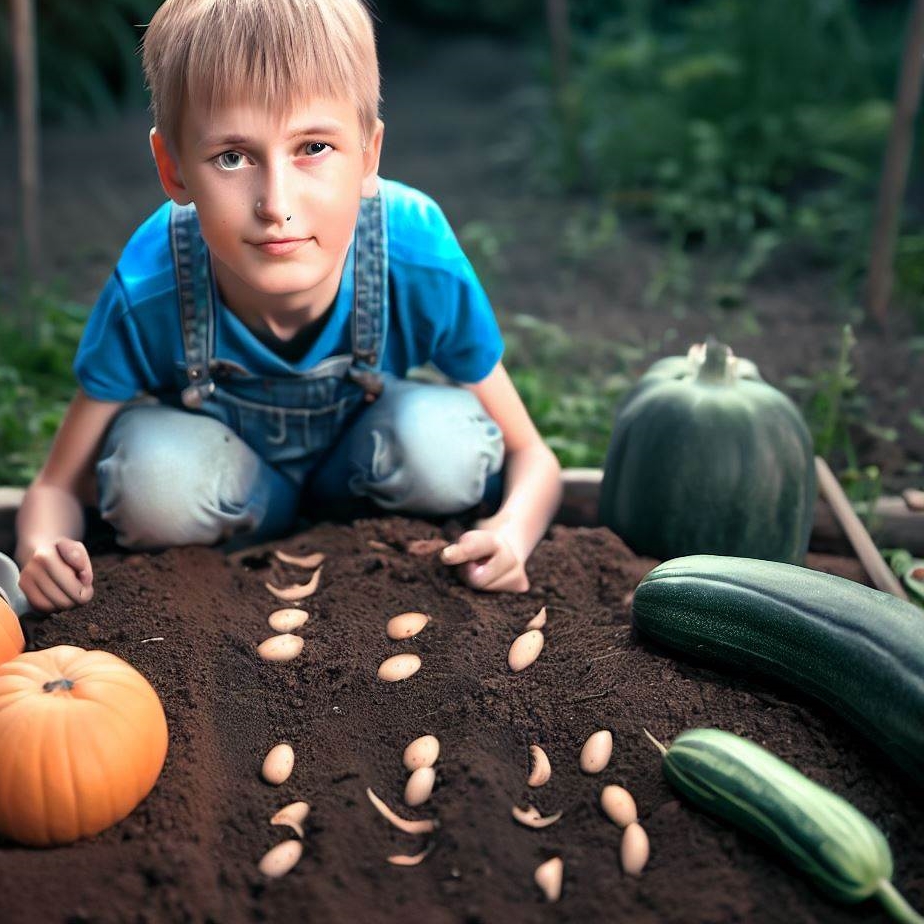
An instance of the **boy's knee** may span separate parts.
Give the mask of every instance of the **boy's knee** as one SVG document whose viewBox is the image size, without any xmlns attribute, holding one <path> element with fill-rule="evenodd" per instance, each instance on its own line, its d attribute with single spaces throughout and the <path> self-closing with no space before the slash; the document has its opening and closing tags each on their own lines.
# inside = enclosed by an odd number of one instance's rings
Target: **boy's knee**
<svg viewBox="0 0 924 924">
<path fill-rule="evenodd" d="M 372 430 L 374 445 L 369 492 L 380 506 L 414 513 L 442 515 L 460 512 L 476 505 L 482 500 L 487 477 L 500 470 L 503 460 L 503 437 L 499 427 L 486 413 L 474 394 L 459 388 L 446 386 L 424 385 L 403 391 L 386 419 Z"/>
<path fill-rule="evenodd" d="M 257 479 L 258 459 L 232 431 L 214 419 L 160 406 L 139 406 L 119 415 L 108 434 L 97 468 L 100 514 L 115 527 L 120 545 L 133 548 L 152 548 L 175 545 L 210 544 L 254 527 L 261 512 L 249 497 Z"/>
</svg>

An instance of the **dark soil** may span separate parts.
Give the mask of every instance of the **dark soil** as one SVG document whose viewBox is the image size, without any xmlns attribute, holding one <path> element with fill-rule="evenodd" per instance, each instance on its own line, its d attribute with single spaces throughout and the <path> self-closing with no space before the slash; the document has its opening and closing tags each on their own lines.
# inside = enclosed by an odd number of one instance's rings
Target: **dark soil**
<svg viewBox="0 0 924 924">
<path fill-rule="evenodd" d="M 630 626 L 628 595 L 654 562 L 636 557 L 608 530 L 555 527 L 530 560 L 532 590 L 526 595 L 482 595 L 462 586 L 435 556 L 408 552 L 411 540 L 455 536 L 459 526 L 392 518 L 316 527 L 278 545 L 290 551 L 328 553 L 318 592 L 308 602 L 304 654 L 286 665 L 260 661 L 255 646 L 270 634 L 265 617 L 279 606 L 263 583 L 288 584 L 303 575 L 273 559 L 266 546 L 232 555 L 197 547 L 154 554 L 97 557 L 96 599 L 79 610 L 29 622 L 32 646 L 70 644 L 107 649 L 130 662 L 148 678 L 164 702 L 171 744 L 163 774 L 149 798 L 126 820 L 88 841 L 45 851 L 0 845 L 0 920 L 7 924 L 75 924 L 286 921 L 437 922 L 631 921 L 658 924 L 887 921 L 878 905 L 840 906 L 827 899 L 761 845 L 679 801 L 661 776 L 659 755 L 642 734 L 643 725 L 663 741 L 690 727 L 717 726 L 757 740 L 864 811 L 886 833 L 895 856 L 895 882 L 914 906 L 924 908 L 924 807 L 883 756 L 829 711 L 784 691 L 679 661 L 635 635 Z M 430 803 L 405 815 L 440 818 L 434 849 L 420 867 L 390 867 L 386 855 L 419 851 L 425 839 L 398 833 L 377 814 L 363 794 L 368 785 L 401 812 L 403 747 L 424 732 L 441 738 L 437 787 Z M 619 871 L 619 832 L 596 807 L 605 783 L 620 783 L 634 793 L 652 846 L 650 865 L 637 880 Z M 291 834 L 268 823 L 278 807 L 301 798 L 312 803 L 302 860 L 283 880 L 267 881 L 256 869 L 262 853 Z M 546 648 L 536 663 L 518 675 L 505 667 L 509 644 L 543 604 L 549 611 Z M 616 743 L 611 764 L 598 778 L 578 771 L 578 752 L 589 732 L 612 728 Z M 278 790 L 260 781 L 261 758 L 279 740 L 289 740 L 296 752 L 295 772 Z M 565 859 L 564 894 L 558 906 L 546 906 L 532 880 L 534 867 L 556 853 Z M 387 617 L 408 610 L 424 610 L 434 618 L 420 636 L 406 643 L 391 642 L 383 633 Z M 404 649 L 420 653 L 424 667 L 411 679 L 391 685 L 375 679 L 382 659 Z M 511 805 L 529 801 L 545 813 L 564 810 L 562 821 L 542 831 L 527 830 L 511 820 Z M 528 745 L 540 742 L 551 758 L 553 777 L 543 789 L 527 789 Z M 810 565 L 862 580 L 854 561 L 813 555 Z"/>
</svg>

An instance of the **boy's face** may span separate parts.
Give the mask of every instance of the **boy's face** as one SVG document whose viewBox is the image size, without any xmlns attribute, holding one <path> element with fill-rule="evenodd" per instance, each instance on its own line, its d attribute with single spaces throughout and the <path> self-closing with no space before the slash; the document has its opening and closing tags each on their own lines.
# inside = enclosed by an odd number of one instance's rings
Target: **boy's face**
<svg viewBox="0 0 924 924">
<path fill-rule="evenodd" d="M 169 196 L 180 204 L 195 202 L 203 236 L 209 247 L 223 297 L 231 308 L 242 307 L 245 314 L 277 315 L 279 311 L 312 309 L 311 317 L 324 310 L 335 297 L 357 217 L 361 195 L 374 195 L 383 126 L 379 120 L 371 137 L 364 141 L 356 107 L 346 100 L 313 99 L 283 118 L 246 104 L 215 111 L 209 119 L 187 106 L 183 117 L 179 152 L 173 158 L 155 128 L 151 133 L 151 143 L 162 185 Z"/>
</svg>

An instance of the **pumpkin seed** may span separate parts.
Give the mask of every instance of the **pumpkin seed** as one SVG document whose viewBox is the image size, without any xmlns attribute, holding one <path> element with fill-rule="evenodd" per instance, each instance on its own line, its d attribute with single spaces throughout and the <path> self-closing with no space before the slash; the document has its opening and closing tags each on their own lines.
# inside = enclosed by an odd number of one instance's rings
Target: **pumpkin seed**
<svg viewBox="0 0 924 924">
<path fill-rule="evenodd" d="M 414 770 L 409 777 L 405 787 L 404 800 L 407 805 L 414 807 L 422 805 L 430 798 L 435 782 L 436 773 L 432 767 L 421 767 Z"/>
<path fill-rule="evenodd" d="M 293 748 L 288 744 L 282 743 L 272 747 L 264 759 L 262 767 L 262 775 L 265 781 L 273 785 L 279 785 L 286 781 L 293 770 L 295 757 Z"/>
<path fill-rule="evenodd" d="M 557 822 L 561 818 L 563 813 L 560 810 L 552 815 L 543 817 L 536 808 L 532 806 L 528 806 L 526 810 L 521 809 L 517 806 L 512 807 L 512 815 L 517 821 L 525 826 L 537 829 L 545 828 Z"/>
<path fill-rule="evenodd" d="M 563 860 L 559 857 L 553 857 L 537 867 L 534 873 L 534 880 L 542 891 L 549 902 L 557 902 L 561 895 L 563 875 Z"/>
<path fill-rule="evenodd" d="M 509 649 L 508 658 L 508 664 L 511 670 L 515 672 L 521 671 L 532 664 L 538 657 L 544 645 L 544 634 L 539 630 L 533 629 L 527 631 L 516 638 Z"/>
<path fill-rule="evenodd" d="M 547 783 L 551 775 L 551 769 L 549 760 L 543 749 L 537 745 L 531 745 L 529 749 L 532 760 L 532 770 L 526 783 L 531 787 L 539 787 Z"/>
<path fill-rule="evenodd" d="M 388 682 L 400 681 L 408 678 L 417 672 L 421 666 L 421 660 L 417 654 L 405 653 L 392 656 L 387 659 L 379 666 L 377 674 L 379 679 Z"/>
<path fill-rule="evenodd" d="M 431 841 L 424 850 L 417 854 L 413 855 L 392 855 L 387 858 L 389 863 L 400 866 L 417 866 L 432 850 L 435 842 Z"/>
<path fill-rule="evenodd" d="M 287 874 L 296 864 L 302 855 L 303 847 L 301 842 L 293 839 L 282 842 L 269 850 L 260 861 L 258 867 L 261 873 L 272 878 L 279 878 Z"/>
<path fill-rule="evenodd" d="M 389 638 L 397 640 L 413 637 L 423 630 L 431 618 L 423 613 L 409 612 L 392 617 L 387 623 L 386 632 Z"/>
<path fill-rule="evenodd" d="M 434 735 L 424 735 L 414 740 L 408 744 L 403 753 L 403 764 L 410 771 L 425 767 L 431 767 L 437 760 L 440 750 L 440 742 Z"/>
<path fill-rule="evenodd" d="M 600 799 L 602 809 L 611 820 L 620 827 L 625 828 L 630 824 L 637 821 L 638 815 L 635 801 L 631 794 L 624 788 L 616 785 L 606 785 L 602 791 Z"/>
<path fill-rule="evenodd" d="M 257 651 L 262 659 L 272 661 L 290 661 L 297 657 L 302 651 L 304 647 L 304 639 L 292 634 L 279 634 L 266 639 L 257 647 Z"/>
<path fill-rule="evenodd" d="M 438 826 L 438 821 L 434 819 L 429 819 L 413 821 L 400 817 L 393 811 L 375 794 L 371 788 L 367 788 L 366 793 L 371 802 L 384 817 L 397 828 L 409 834 L 432 833 Z"/>
<path fill-rule="evenodd" d="M 582 771 L 589 774 L 595 774 L 601 772 L 607 765 L 611 757 L 613 746 L 613 738 L 610 730 L 600 730 L 590 735 L 583 746 L 580 757 L 580 766 Z"/>
<path fill-rule="evenodd" d="M 526 625 L 526 630 L 538 629 L 542 629 L 545 627 L 547 620 L 547 610 L 544 605 L 537 614 L 529 620 L 529 621 Z"/>
<path fill-rule="evenodd" d="M 303 568 L 307 570 L 312 570 L 320 566 L 326 558 L 325 554 L 321 552 L 314 553 L 303 556 L 294 556 L 286 553 L 280 550 L 275 550 L 275 556 L 284 563 Z"/>
<path fill-rule="evenodd" d="M 284 588 L 278 588 L 268 582 L 265 583 L 265 587 L 275 596 L 279 599 L 288 602 L 299 601 L 313 595 L 316 592 L 321 573 L 323 568 L 319 567 L 307 584 L 294 585 Z"/>
<path fill-rule="evenodd" d="M 295 629 L 300 627 L 305 624 L 309 615 L 305 610 L 293 608 L 285 608 L 274 611 L 269 617 L 268 622 L 271 628 L 280 633 L 288 633 Z"/>
<path fill-rule="evenodd" d="M 628 875 L 636 876 L 640 874 L 649 859 L 650 849 L 648 836 L 640 824 L 632 822 L 625 829 L 620 847 L 620 855 L 624 872 Z"/>
<path fill-rule="evenodd" d="M 308 817 L 310 810 L 310 805 L 306 802 L 301 801 L 291 803 L 278 811 L 271 819 L 270 823 L 273 825 L 286 825 L 294 829 L 302 839 L 304 836 L 303 823 Z"/>
</svg>

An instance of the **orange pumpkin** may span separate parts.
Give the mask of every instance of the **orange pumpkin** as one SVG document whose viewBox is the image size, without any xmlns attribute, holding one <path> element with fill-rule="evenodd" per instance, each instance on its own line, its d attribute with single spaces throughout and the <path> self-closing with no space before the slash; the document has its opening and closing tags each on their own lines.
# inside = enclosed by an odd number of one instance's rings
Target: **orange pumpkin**
<svg viewBox="0 0 924 924">
<path fill-rule="evenodd" d="M 19 619 L 5 600 L 0 596 L 0 664 L 24 652 L 25 642 Z"/>
<path fill-rule="evenodd" d="M 110 653 L 64 645 L 20 655 L 0 665 L 0 833 L 24 844 L 39 846 L 66 843 L 98 833 L 127 816 L 151 791 L 164 764 L 168 740 L 166 720 L 159 698 L 146 679 L 129 664 Z"/>
</svg>

